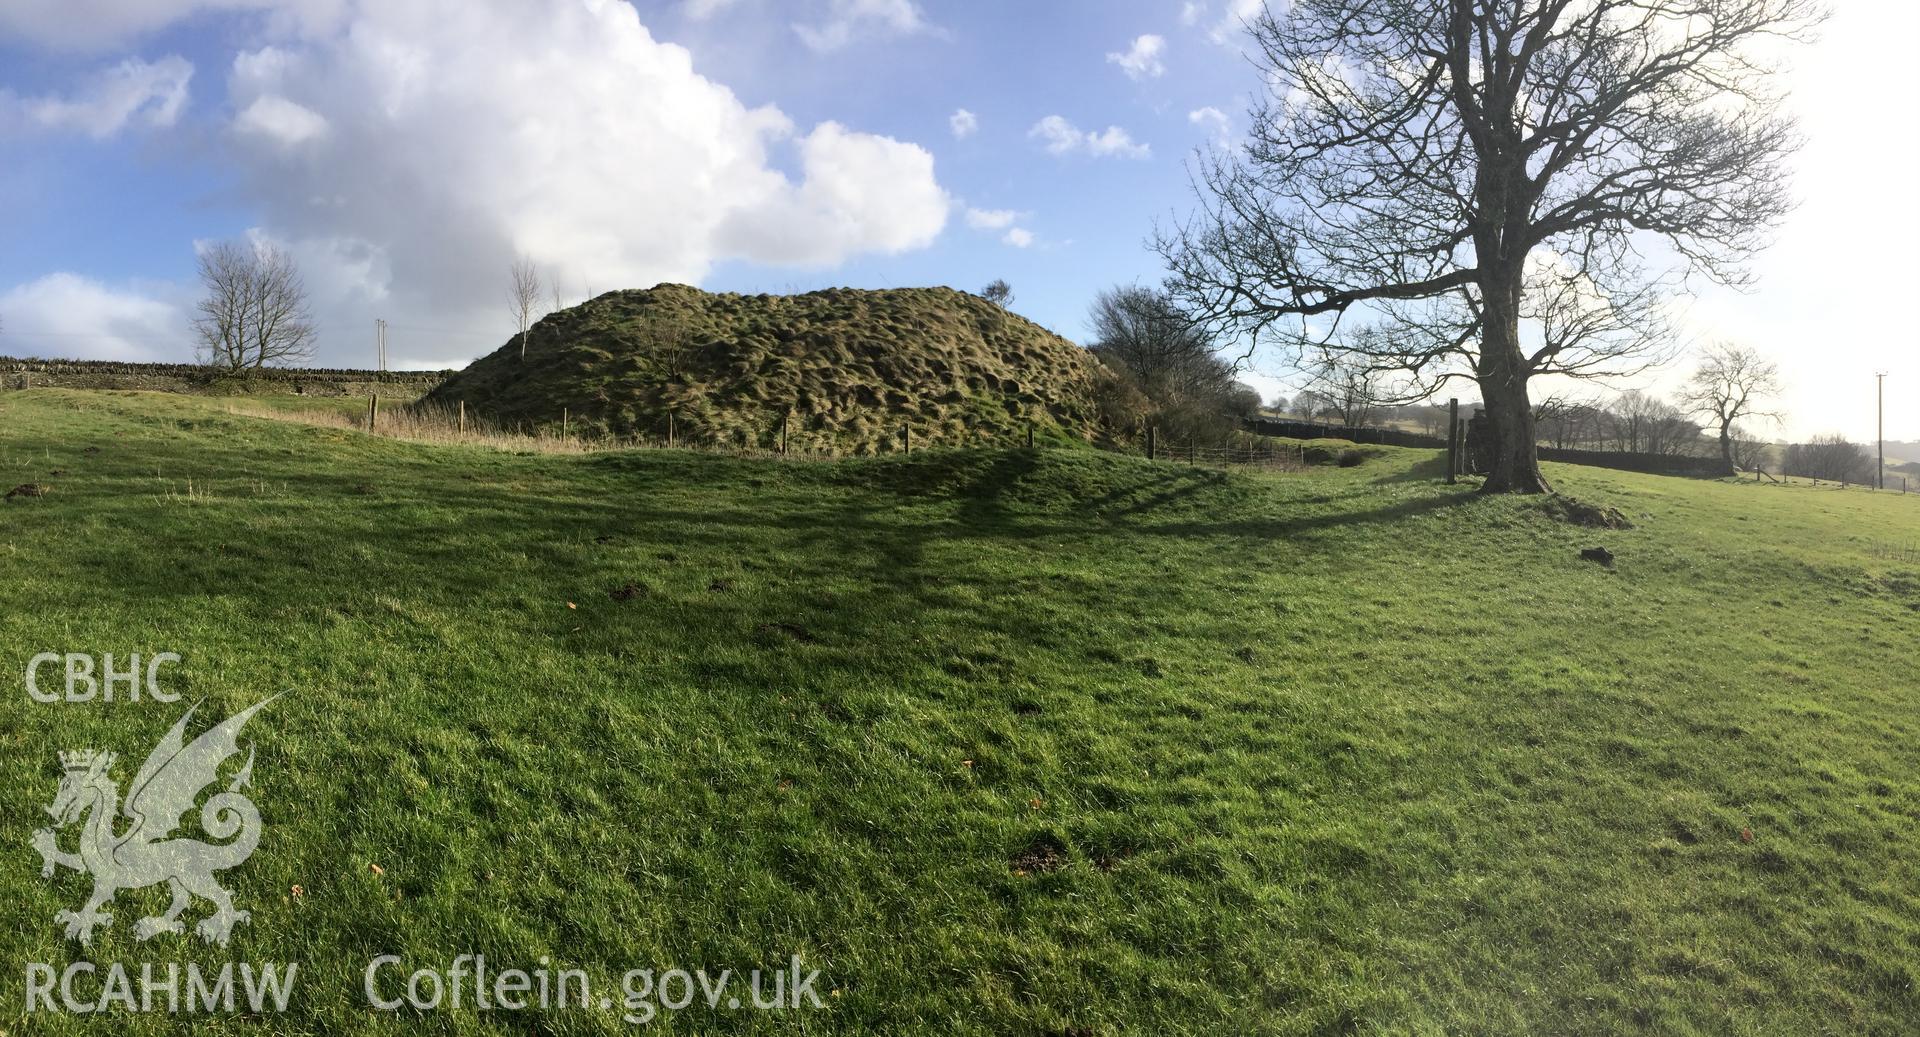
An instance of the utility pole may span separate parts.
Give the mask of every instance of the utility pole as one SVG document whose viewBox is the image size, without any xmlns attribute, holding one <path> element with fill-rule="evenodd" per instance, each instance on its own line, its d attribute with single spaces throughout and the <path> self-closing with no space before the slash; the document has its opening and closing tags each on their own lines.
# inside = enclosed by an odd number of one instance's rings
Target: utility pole
<svg viewBox="0 0 1920 1037">
<path fill-rule="evenodd" d="M 1876 472 L 1876 484 L 1879 489 L 1885 489 L 1884 424 L 1884 380 L 1887 372 L 1876 372 L 1877 392 L 1877 431 L 1878 465 Z"/>
<path fill-rule="evenodd" d="M 376 349 L 378 370 L 383 372 L 387 370 L 386 329 L 388 323 L 383 319 L 376 319 Z"/>
</svg>

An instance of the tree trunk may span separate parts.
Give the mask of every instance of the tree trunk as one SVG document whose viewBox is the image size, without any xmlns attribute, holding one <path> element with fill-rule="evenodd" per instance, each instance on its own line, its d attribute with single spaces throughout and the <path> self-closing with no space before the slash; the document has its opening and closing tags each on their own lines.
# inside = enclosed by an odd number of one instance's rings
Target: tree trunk
<svg viewBox="0 0 1920 1037">
<path fill-rule="evenodd" d="M 1733 451 L 1733 446 L 1729 427 L 1723 425 L 1719 439 L 1724 469 L 1726 474 L 1731 475 L 1737 471 L 1734 460 Z"/>
<path fill-rule="evenodd" d="M 1519 339 L 1520 265 L 1516 263 L 1483 281 L 1484 324 L 1481 356 L 1477 376 L 1493 441 L 1490 469 L 1480 492 L 1536 494 L 1553 492 L 1538 466 L 1535 420 L 1526 384 L 1530 373 Z"/>
</svg>

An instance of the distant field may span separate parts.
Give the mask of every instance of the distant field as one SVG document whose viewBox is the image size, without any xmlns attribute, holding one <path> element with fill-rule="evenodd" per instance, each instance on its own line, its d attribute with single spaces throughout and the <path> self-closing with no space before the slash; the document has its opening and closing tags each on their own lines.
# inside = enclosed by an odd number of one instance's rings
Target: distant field
<svg viewBox="0 0 1920 1037">
<path fill-rule="evenodd" d="M 378 953 L 442 968 L 463 952 L 526 967 L 546 957 L 610 985 L 626 968 L 777 966 L 797 954 L 819 971 L 823 1006 L 778 1014 L 693 1008 L 653 1021 L 659 1032 L 890 1034 L 1911 1034 L 1920 1008 L 1920 561 L 1889 548 L 1920 541 L 1920 496 L 1677 479 L 1547 465 L 1557 486 L 1634 521 L 1627 532 L 1576 528 L 1527 499 L 1485 499 L 1439 483 L 1433 452 L 1375 448 L 1362 465 L 1237 474 L 1082 450 L 983 450 L 804 464 L 659 450 L 560 456 L 417 444 L 227 413 L 220 399 L 31 389 L 0 394 L 0 482 L 49 488 L 0 503 L 0 660 L 7 672 L 0 766 L 0 962 L 300 961 L 292 1012 L 202 1024 L 222 1033 L 630 1033 L 618 1011 L 383 1013 L 365 1006 L 361 970 Z M 29 843 L 59 780 L 57 749 L 113 748 L 124 780 L 192 700 L 207 724 L 286 688 L 247 730 L 266 838 L 228 883 L 251 914 L 227 952 L 174 938 L 136 944 L 132 925 L 165 895 L 121 894 L 113 927 L 84 952 L 52 920 L 87 892 L 73 871 L 43 881 Z M 180 704 L 34 705 L 18 677 L 36 651 L 178 651 Z M 0 1033 L 170 1033 L 186 1021 L 22 1015 L 18 975 L 0 983 Z M 1578 556 L 1598 544 L 1615 553 L 1611 570 Z"/>
</svg>

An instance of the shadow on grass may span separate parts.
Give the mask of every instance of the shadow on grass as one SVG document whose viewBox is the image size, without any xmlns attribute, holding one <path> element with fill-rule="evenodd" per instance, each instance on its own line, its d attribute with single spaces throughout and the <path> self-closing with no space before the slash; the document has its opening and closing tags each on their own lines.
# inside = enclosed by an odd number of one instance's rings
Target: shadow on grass
<svg viewBox="0 0 1920 1037">
<path fill-rule="evenodd" d="M 262 614 L 365 607 L 370 595 L 514 607 L 515 595 L 574 594 L 608 579 L 608 556 L 627 565 L 678 552 L 716 571 L 766 565 L 801 581 L 853 581 L 861 588 L 843 609 L 883 617 L 952 606 L 953 559 L 929 553 L 959 543 L 1045 542 L 1084 556 L 1109 539 L 1115 552 L 1138 552 L 1147 538 L 1248 541 L 1306 538 L 1325 530 L 1404 521 L 1476 499 L 1462 487 L 1409 496 L 1354 491 L 1274 495 L 1210 469 L 1118 466 L 1048 458 L 1036 450 L 976 451 L 851 466 L 770 467 L 769 463 L 691 454 L 598 455 L 581 459 L 357 453 L 337 455 L 323 472 L 296 457 L 229 444 L 199 462 L 223 470 L 223 481 L 298 474 L 298 489 L 282 497 L 163 502 L 150 492 L 126 492 L 126 481 L 178 457 L 179 442 L 123 445 L 110 479 L 74 503 L 110 532 L 86 541 L 51 533 L 64 566 L 96 584 L 172 599 L 243 599 Z M 754 603 L 718 594 L 681 599 L 676 605 L 694 623 L 732 623 Z M 982 608 L 979 623 L 1019 626 L 1017 602 Z M 1220 552 L 1244 552 L 1244 543 L 1222 543 Z"/>
<path fill-rule="evenodd" d="M 1372 485 L 1388 485 L 1412 483 L 1441 483 L 1446 477 L 1446 453 L 1442 450 L 1434 457 L 1420 461 L 1405 469 L 1372 480 Z"/>
</svg>

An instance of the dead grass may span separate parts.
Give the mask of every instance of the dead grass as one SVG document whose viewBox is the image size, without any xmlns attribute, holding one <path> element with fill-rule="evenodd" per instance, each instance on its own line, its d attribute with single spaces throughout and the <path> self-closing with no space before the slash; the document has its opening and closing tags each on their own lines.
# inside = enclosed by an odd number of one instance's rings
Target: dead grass
<svg viewBox="0 0 1920 1037">
<path fill-rule="evenodd" d="M 474 446 L 518 454 L 589 454 L 611 451 L 669 447 L 661 437 L 607 434 L 591 428 L 579 434 L 538 425 L 515 429 L 468 413 L 463 422 L 458 408 L 423 401 L 378 411 L 372 432 L 379 437 L 419 443 Z M 352 413 L 337 409 L 276 407 L 245 400 L 233 400 L 224 406 L 227 414 L 366 433 L 370 430 L 365 412 Z M 677 442 L 674 448 L 739 456 L 780 457 L 779 451 L 697 443 Z M 795 450 L 785 456 L 796 459 L 833 457 L 825 452 Z"/>
</svg>

